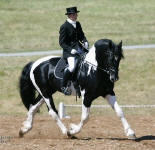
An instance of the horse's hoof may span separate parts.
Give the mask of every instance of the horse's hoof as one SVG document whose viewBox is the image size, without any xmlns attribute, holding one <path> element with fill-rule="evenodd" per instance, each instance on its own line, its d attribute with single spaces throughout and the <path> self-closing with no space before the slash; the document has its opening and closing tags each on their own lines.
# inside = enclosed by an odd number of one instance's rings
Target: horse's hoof
<svg viewBox="0 0 155 150">
<path fill-rule="evenodd" d="M 24 135 L 21 129 L 20 128 L 19 134 L 19 138 L 22 138 Z"/>
<path fill-rule="evenodd" d="M 67 131 L 67 135 L 70 139 L 72 136 L 69 131 Z"/>
<path fill-rule="evenodd" d="M 67 135 L 69 139 L 78 139 L 76 136 L 72 135 L 71 135 L 69 131 L 67 131 Z"/>
<path fill-rule="evenodd" d="M 128 138 L 130 140 L 136 140 L 137 139 L 135 134 L 131 134 L 133 135 L 129 135 Z"/>
</svg>

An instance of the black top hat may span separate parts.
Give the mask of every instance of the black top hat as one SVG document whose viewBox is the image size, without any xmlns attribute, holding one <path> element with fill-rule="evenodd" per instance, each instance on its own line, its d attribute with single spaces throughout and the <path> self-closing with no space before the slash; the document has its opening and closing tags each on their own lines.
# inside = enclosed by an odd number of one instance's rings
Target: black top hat
<svg viewBox="0 0 155 150">
<path fill-rule="evenodd" d="M 64 14 L 67 15 L 76 13 L 81 12 L 77 10 L 77 7 L 69 7 L 71 8 L 66 8 L 67 13 Z"/>
</svg>

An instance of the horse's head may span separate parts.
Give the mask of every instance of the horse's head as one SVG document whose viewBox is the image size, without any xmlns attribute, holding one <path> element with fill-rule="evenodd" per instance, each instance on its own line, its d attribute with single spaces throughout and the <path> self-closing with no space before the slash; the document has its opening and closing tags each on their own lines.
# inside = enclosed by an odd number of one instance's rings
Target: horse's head
<svg viewBox="0 0 155 150">
<path fill-rule="evenodd" d="M 119 65 L 120 61 L 124 56 L 123 55 L 122 45 L 122 41 L 117 45 L 110 40 L 106 39 L 100 39 L 102 40 L 98 40 L 95 44 L 96 50 L 96 59 L 98 63 L 98 68 L 100 68 L 109 74 L 110 80 L 112 82 L 114 82 L 118 80 L 119 78 L 118 73 L 119 69 Z"/>
</svg>

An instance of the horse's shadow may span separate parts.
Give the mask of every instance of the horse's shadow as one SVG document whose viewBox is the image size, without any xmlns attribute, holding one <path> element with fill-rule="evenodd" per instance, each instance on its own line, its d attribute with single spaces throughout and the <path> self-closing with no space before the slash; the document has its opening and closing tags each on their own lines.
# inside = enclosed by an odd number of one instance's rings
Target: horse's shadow
<svg viewBox="0 0 155 150">
<path fill-rule="evenodd" d="M 151 135 L 147 135 L 145 136 L 137 137 L 136 139 L 132 140 L 133 139 L 123 138 L 105 138 L 108 139 L 121 141 L 130 140 L 138 142 L 146 140 L 155 140 L 155 136 Z"/>
<path fill-rule="evenodd" d="M 147 136 L 143 136 L 135 139 L 136 142 L 139 142 L 145 140 L 155 140 L 155 136 L 151 135 L 145 135 Z"/>
<path fill-rule="evenodd" d="M 146 140 L 155 140 L 155 136 L 151 135 L 145 135 L 147 136 L 142 136 L 137 138 L 131 141 L 133 141 L 140 142 Z M 124 138 L 110 138 L 98 137 L 94 139 L 97 140 L 104 140 L 105 139 L 114 140 L 121 141 L 130 140 L 132 139 Z M 87 141 L 92 140 L 95 138 L 87 137 L 79 138 L 74 136 L 70 139 L 84 140 L 89 140 Z"/>
</svg>

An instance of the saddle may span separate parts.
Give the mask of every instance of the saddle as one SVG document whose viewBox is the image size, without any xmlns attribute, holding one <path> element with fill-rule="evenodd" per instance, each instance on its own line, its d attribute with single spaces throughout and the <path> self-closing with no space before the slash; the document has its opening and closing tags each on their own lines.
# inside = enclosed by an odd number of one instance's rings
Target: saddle
<svg viewBox="0 0 155 150">
<path fill-rule="evenodd" d="M 63 79 L 63 73 L 66 67 L 67 69 L 68 66 L 67 61 L 62 57 L 61 57 L 56 66 L 54 72 L 54 74 L 57 79 Z M 80 68 L 81 65 L 84 59 L 85 59 L 86 53 L 83 54 L 79 55 L 81 56 L 76 56 L 80 58 L 78 58 L 77 66 L 73 74 L 78 73 L 80 70 L 77 71 L 77 68 Z"/>
<path fill-rule="evenodd" d="M 54 74 L 57 79 L 63 79 L 63 73 L 65 69 L 68 65 L 65 59 L 64 58 L 60 58 L 60 59 L 57 64 L 54 71 Z"/>
</svg>

